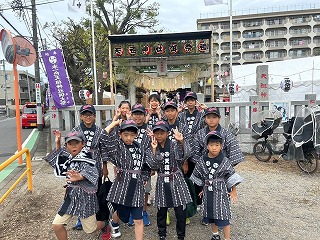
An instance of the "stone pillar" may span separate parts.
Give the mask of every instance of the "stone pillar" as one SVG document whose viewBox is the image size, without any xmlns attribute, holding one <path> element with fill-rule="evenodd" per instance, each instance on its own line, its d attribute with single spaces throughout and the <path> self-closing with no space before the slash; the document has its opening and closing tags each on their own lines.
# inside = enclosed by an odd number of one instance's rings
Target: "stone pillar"
<svg viewBox="0 0 320 240">
<path fill-rule="evenodd" d="M 312 107 L 316 106 L 316 94 L 305 94 L 305 100 L 308 100 L 308 107 Z"/>
<path fill-rule="evenodd" d="M 258 98 L 258 101 L 268 101 L 269 99 L 269 86 L 268 88 L 269 80 L 268 69 L 268 65 L 261 65 L 256 67 L 256 90 Z"/>
<path fill-rule="evenodd" d="M 251 129 L 252 124 L 258 121 L 259 121 L 259 112 L 261 111 L 261 107 L 259 105 L 259 100 L 258 102 L 259 97 L 257 96 L 249 96 L 249 101 L 251 102 L 250 113 L 250 121 L 249 126 Z"/>
</svg>

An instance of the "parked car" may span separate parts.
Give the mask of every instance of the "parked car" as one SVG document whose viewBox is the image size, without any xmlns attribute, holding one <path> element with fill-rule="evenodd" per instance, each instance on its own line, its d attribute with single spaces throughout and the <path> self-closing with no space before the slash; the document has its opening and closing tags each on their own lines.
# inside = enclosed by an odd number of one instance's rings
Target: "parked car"
<svg viewBox="0 0 320 240">
<path fill-rule="evenodd" d="M 37 104 L 33 102 L 26 102 L 22 110 L 22 128 L 31 127 L 37 127 Z M 42 120 L 43 128 L 45 125 L 45 121 L 44 117 L 45 111 L 44 112 L 44 107 L 42 104 Z"/>
</svg>

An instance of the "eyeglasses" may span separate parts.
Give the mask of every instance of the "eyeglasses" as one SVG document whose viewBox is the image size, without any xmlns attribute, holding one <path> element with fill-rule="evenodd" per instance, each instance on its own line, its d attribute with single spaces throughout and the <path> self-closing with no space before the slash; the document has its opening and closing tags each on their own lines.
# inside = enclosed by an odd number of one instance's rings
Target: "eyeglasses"
<svg viewBox="0 0 320 240">
<path fill-rule="evenodd" d="M 90 118 L 94 116 L 94 114 L 82 114 L 83 118 L 84 117 Z"/>
</svg>

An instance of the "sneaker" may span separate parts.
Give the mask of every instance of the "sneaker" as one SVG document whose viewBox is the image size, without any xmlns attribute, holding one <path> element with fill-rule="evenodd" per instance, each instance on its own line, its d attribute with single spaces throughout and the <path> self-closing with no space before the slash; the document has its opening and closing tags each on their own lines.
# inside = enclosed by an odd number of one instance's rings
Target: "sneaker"
<svg viewBox="0 0 320 240">
<path fill-rule="evenodd" d="M 144 226 L 149 226 L 151 224 L 149 219 L 148 214 L 146 211 L 143 211 L 143 222 Z"/>
<path fill-rule="evenodd" d="M 159 240 L 166 240 L 166 237 L 165 236 L 161 236 L 160 235 Z"/>
<path fill-rule="evenodd" d="M 167 210 L 166 224 L 168 227 L 170 224 L 170 214 Z"/>
<path fill-rule="evenodd" d="M 134 226 L 134 222 L 132 216 L 132 215 L 130 212 L 129 220 L 127 225 L 130 227 Z"/>
<path fill-rule="evenodd" d="M 119 228 L 120 228 L 118 223 L 114 223 L 111 219 L 110 228 L 111 226 L 111 235 L 113 238 L 117 238 L 121 236 L 121 233 Z"/>
<path fill-rule="evenodd" d="M 151 199 L 150 192 L 148 195 L 147 206 L 149 206 L 153 203 L 151 203 Z"/>
<path fill-rule="evenodd" d="M 190 218 L 186 218 L 186 225 L 189 225 L 190 223 Z"/>
<path fill-rule="evenodd" d="M 111 230 L 110 225 L 109 225 L 105 226 L 105 227 L 101 229 L 101 232 L 102 240 L 110 240 L 111 238 Z"/>
<path fill-rule="evenodd" d="M 79 217 L 76 224 L 73 228 L 75 230 L 83 230 L 82 224 L 80 219 Z"/>
<path fill-rule="evenodd" d="M 221 240 L 220 236 L 215 234 L 214 234 L 211 239 L 212 240 Z"/>
<path fill-rule="evenodd" d="M 209 224 L 204 217 L 203 219 L 202 217 L 201 223 L 202 225 L 206 226 L 210 225 Z"/>
</svg>

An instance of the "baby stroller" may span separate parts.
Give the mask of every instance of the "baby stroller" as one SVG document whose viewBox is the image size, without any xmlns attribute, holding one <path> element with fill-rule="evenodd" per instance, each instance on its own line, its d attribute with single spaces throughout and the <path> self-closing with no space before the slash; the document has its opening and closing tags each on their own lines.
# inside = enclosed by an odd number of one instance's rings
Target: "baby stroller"
<svg viewBox="0 0 320 240">
<path fill-rule="evenodd" d="M 266 110 L 261 112 L 260 111 L 259 121 L 252 124 L 252 129 L 253 133 L 252 137 L 257 140 L 261 138 L 268 138 L 268 136 L 272 135 L 274 130 L 280 125 L 282 118 L 282 113 L 276 110 Z"/>
<path fill-rule="evenodd" d="M 292 135 L 292 142 L 289 146 L 287 153 L 288 160 L 296 160 L 299 168 L 306 172 L 311 173 L 315 172 L 318 167 L 319 153 L 320 139 L 319 137 L 320 111 L 319 107 L 304 107 L 299 110 L 294 120 L 291 133 Z"/>
</svg>

